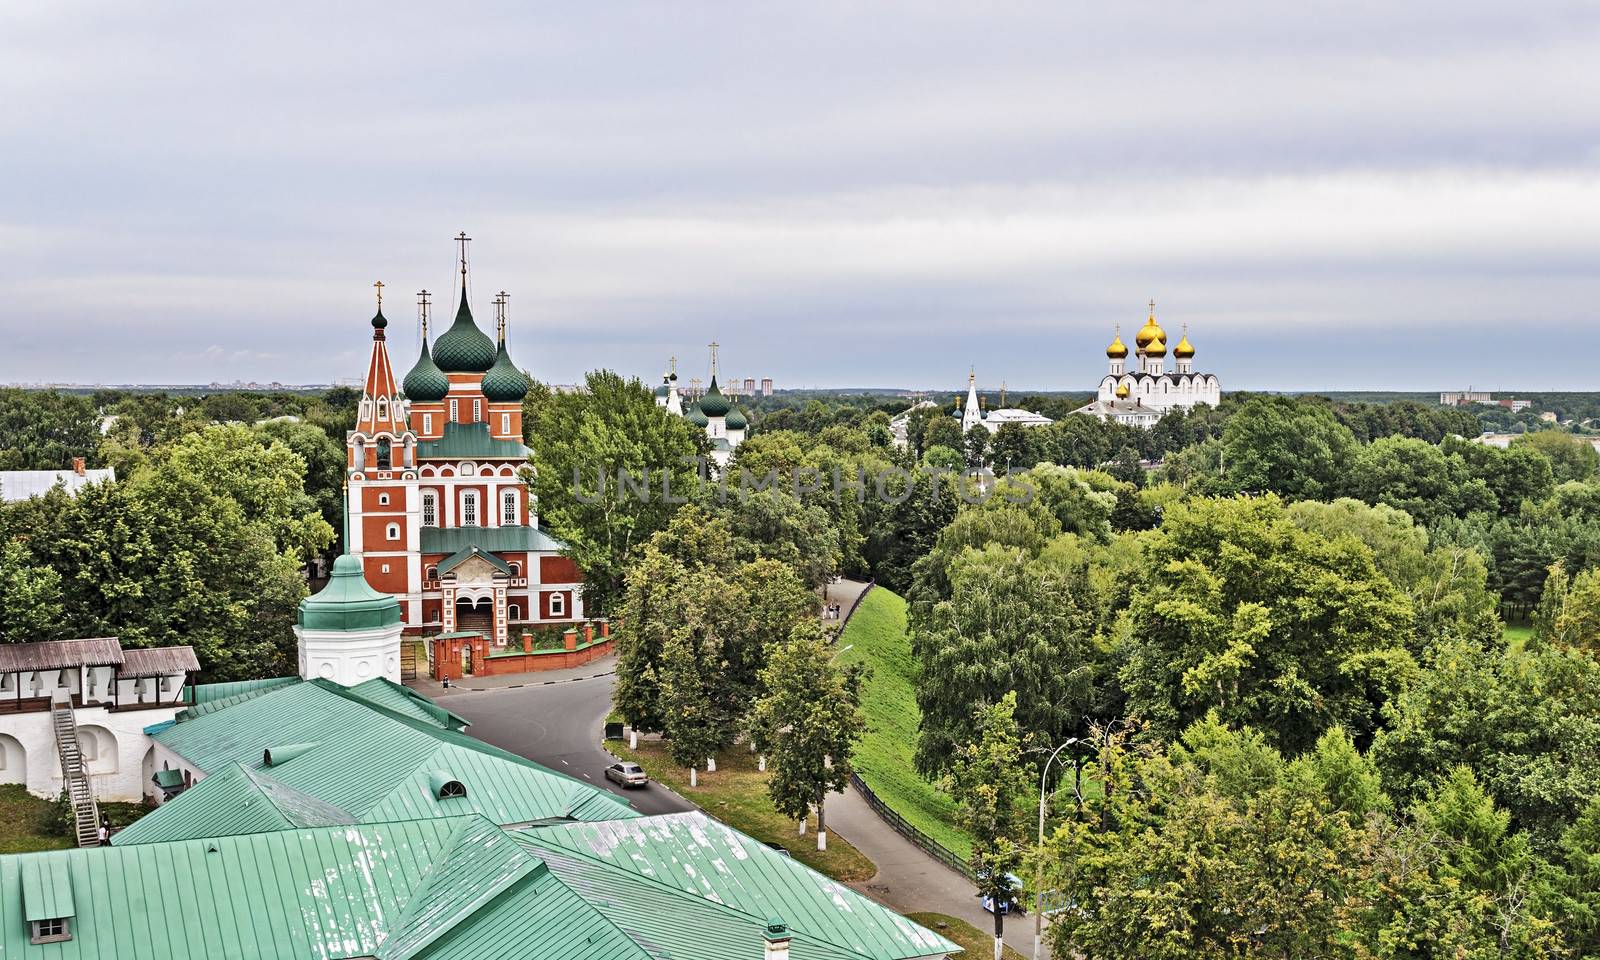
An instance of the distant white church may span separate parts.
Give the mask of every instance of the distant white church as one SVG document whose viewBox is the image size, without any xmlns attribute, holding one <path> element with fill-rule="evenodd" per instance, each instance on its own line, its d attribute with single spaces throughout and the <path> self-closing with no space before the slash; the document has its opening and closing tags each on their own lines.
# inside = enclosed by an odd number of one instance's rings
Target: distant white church
<svg viewBox="0 0 1600 960">
<path fill-rule="evenodd" d="M 1156 323 L 1152 301 L 1148 318 L 1136 335 L 1134 371 L 1127 370 L 1128 349 L 1118 333 L 1106 350 L 1110 369 L 1099 385 L 1095 400 L 1073 412 L 1148 429 L 1170 410 L 1188 410 L 1201 402 L 1215 407 L 1220 402 L 1220 384 L 1216 375 L 1194 372 L 1195 351 L 1187 336 L 1186 327 L 1172 353 L 1175 360 L 1175 370 L 1166 371 L 1167 333 Z"/>
</svg>

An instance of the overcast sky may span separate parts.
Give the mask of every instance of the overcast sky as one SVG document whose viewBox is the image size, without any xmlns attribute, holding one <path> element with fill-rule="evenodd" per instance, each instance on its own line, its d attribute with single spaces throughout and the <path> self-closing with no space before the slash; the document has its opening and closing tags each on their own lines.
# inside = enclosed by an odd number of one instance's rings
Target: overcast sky
<svg viewBox="0 0 1600 960">
<path fill-rule="evenodd" d="M 376 279 L 382 279 L 400 372 L 416 354 L 415 290 L 450 296 L 455 232 L 472 235 L 474 308 L 489 321 L 493 291 L 509 290 L 513 358 L 541 378 L 568 382 L 601 365 L 655 380 L 673 353 L 685 377 L 704 374 L 707 341 L 721 341 L 724 374 L 774 377 L 779 385 L 963 387 L 969 365 L 987 386 L 1088 389 L 1102 373 L 1114 324 L 1135 331 L 1151 298 L 1169 331 L 1188 323 L 1198 367 L 1218 373 L 1225 389 L 1597 389 L 1600 310 L 1600 9 L 1592 3 L 863 3 L 633 4 L 3 4 L 0 18 L 0 381 L 191 382 L 243 379 L 320 382 L 362 374 Z"/>
</svg>

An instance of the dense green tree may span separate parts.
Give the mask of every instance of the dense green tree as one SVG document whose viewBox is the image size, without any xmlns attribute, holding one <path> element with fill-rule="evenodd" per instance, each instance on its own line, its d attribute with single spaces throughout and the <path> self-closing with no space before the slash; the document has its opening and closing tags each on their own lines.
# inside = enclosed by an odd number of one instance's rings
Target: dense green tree
<svg viewBox="0 0 1600 960">
<path fill-rule="evenodd" d="M 255 429 L 265 441 L 276 441 L 297 455 L 305 464 L 304 489 L 316 505 L 324 520 L 336 531 L 342 531 L 344 510 L 343 497 L 347 463 L 346 447 L 313 424 L 283 420 L 270 420 Z"/>
<path fill-rule="evenodd" d="M 808 587 L 815 589 L 830 581 L 839 571 L 841 560 L 840 537 L 829 516 L 821 507 L 803 504 L 789 493 L 781 490 L 769 489 L 733 497 L 718 511 L 727 519 L 731 533 L 745 544 L 753 555 L 779 560 L 791 567 Z"/>
<path fill-rule="evenodd" d="M 980 423 L 967 430 L 961 444 L 953 448 L 963 452 L 966 467 L 973 469 L 982 467 L 990 460 L 993 435 Z"/>
<path fill-rule="evenodd" d="M 920 449 L 924 451 L 932 446 L 942 446 L 958 450 L 962 449 L 964 439 L 960 421 L 956 417 L 946 416 L 937 416 L 928 420 L 922 435 L 922 443 Z"/>
<path fill-rule="evenodd" d="M 1588 440 L 1563 430 L 1541 429 L 1517 438 L 1511 445 L 1515 448 L 1526 448 L 1541 454 L 1550 462 L 1556 482 L 1593 480 L 1600 465 L 1600 453 Z"/>
<path fill-rule="evenodd" d="M 940 532 L 956 515 L 960 502 L 954 482 L 947 476 L 920 469 L 909 471 L 899 469 L 878 474 L 867 494 L 871 508 L 869 533 L 863 554 L 879 583 L 892 589 L 905 591 L 913 581 L 913 564 L 930 550 Z"/>
<path fill-rule="evenodd" d="M 307 593 L 302 563 L 331 544 L 333 533 L 303 489 L 304 462 L 281 443 L 265 444 L 247 427 L 212 427 L 153 450 L 148 466 L 116 483 L 91 485 L 72 498 L 60 493 L 8 508 L 6 522 L 12 536 L 26 536 L 35 562 L 59 573 L 63 613 L 59 634 L 70 636 L 118 636 L 126 646 L 193 644 L 207 680 L 227 680 L 293 674 L 296 644 L 291 630 L 297 603 Z"/>
<path fill-rule="evenodd" d="M 1377 439 L 1358 450 L 1351 460 L 1344 488 L 1353 496 L 1371 504 L 1386 504 L 1405 511 L 1422 524 L 1427 525 L 1445 516 L 1497 510 L 1498 502 L 1483 479 L 1467 477 L 1465 466 L 1459 459 L 1447 457 L 1440 447 L 1422 440 L 1399 437 Z"/>
<path fill-rule="evenodd" d="M 96 409 L 87 397 L 55 391 L 37 391 L 0 387 L 0 469 L 11 470 L 70 469 L 75 457 L 85 457 L 91 466 L 98 466 L 97 454 L 100 438 Z"/>
<path fill-rule="evenodd" d="M 969 548 L 983 548 L 993 544 L 1019 548 L 1029 557 L 1036 556 L 1050 540 L 1062 531 L 1059 522 L 1042 499 L 1035 498 L 1025 502 L 1015 502 L 995 494 L 978 505 L 965 506 L 939 533 L 932 548 L 914 564 L 912 585 L 906 592 L 913 605 L 914 615 L 925 616 L 932 604 L 949 598 L 951 590 L 950 576 L 953 566 Z"/>
<path fill-rule="evenodd" d="M 1600 795 L 1600 665 L 1589 655 L 1569 649 L 1551 648 L 1521 652 L 1486 650 L 1476 644 L 1443 643 L 1425 663 L 1427 669 L 1385 709 L 1386 722 L 1372 749 L 1389 789 L 1398 799 L 1417 800 L 1459 765 L 1467 767 L 1512 817 L 1516 825 L 1549 843 L 1573 822 L 1592 796 Z"/>
<path fill-rule="evenodd" d="M 684 498 L 694 494 L 697 483 L 694 459 L 703 446 L 684 419 L 666 413 L 637 379 L 628 380 L 608 370 L 589 373 L 584 391 L 563 392 L 535 383 L 524 403 L 525 432 L 533 439 L 534 489 L 542 518 L 584 572 L 585 607 L 594 613 L 609 613 L 621 598 L 627 565 L 655 532 L 664 528 Z M 625 471 L 643 490 L 618 483 L 619 471 Z"/>
<path fill-rule="evenodd" d="M 1106 671 L 1105 658 L 1095 642 L 1096 612 L 1087 566 L 1082 557 L 1070 565 L 1038 562 L 1023 548 L 994 543 L 982 549 L 965 549 L 952 563 L 950 597 L 933 605 L 913 634 L 913 650 L 922 663 L 916 698 L 922 714 L 916 757 L 917 768 L 929 776 L 944 770 L 975 733 L 970 723 L 973 710 L 1015 692 L 1017 720 L 1030 735 L 1055 743 L 1081 728 L 1085 715 L 1100 709 Z"/>
<path fill-rule="evenodd" d="M 816 619 L 798 623 L 787 641 L 776 641 L 768 646 L 760 681 L 765 693 L 754 705 L 749 723 L 753 746 L 768 758 L 768 792 L 778 812 L 801 821 L 812 808 L 817 812 L 817 849 L 826 850 L 825 798 L 848 785 L 854 747 L 867 728 L 861 708 L 861 667 L 836 664 L 830 638 Z"/>
<path fill-rule="evenodd" d="M 1018 423 L 1005 423 L 992 435 L 986 459 L 997 473 L 1029 469 L 1041 459 L 1039 445 L 1035 443 L 1031 432 L 1035 429 Z"/>
<path fill-rule="evenodd" d="M 1129 606 L 1124 667 L 1119 672 L 1131 712 L 1152 722 L 1156 731 L 1172 735 L 1213 708 L 1225 722 L 1252 725 L 1284 749 L 1301 749 L 1313 743 L 1322 731 L 1336 724 L 1364 737 L 1378 725 L 1377 707 L 1402 688 L 1416 672 L 1410 641 L 1411 607 L 1375 566 L 1370 549 L 1348 537 L 1331 541 L 1295 526 L 1276 497 L 1258 499 L 1196 500 L 1171 510 L 1145 547 L 1148 575 Z"/>
<path fill-rule="evenodd" d="M 1012 903 L 1018 892 L 1012 879 L 1021 871 L 1025 859 L 1028 817 L 1027 799 L 1031 793 L 1032 776 L 1022 756 L 1022 740 L 1015 714 L 1019 695 L 1013 690 L 991 704 L 979 704 L 967 720 L 973 735 L 954 752 L 946 781 L 947 789 L 958 801 L 958 823 L 973 839 L 970 867 L 977 878 L 978 896 L 993 899 L 994 959 L 1002 960 L 1004 913 L 1000 905 Z"/>
<path fill-rule="evenodd" d="M 1117 495 L 1109 489 L 1097 489 L 1087 474 L 1075 468 L 1058 466 L 1051 463 L 1042 463 L 1013 478 L 1010 486 L 1023 489 L 1055 517 L 1062 531 L 1073 533 L 1102 542 L 1109 541 L 1111 534 L 1111 518 L 1117 503 Z"/>
<path fill-rule="evenodd" d="M 1223 473 L 1234 489 L 1247 492 L 1275 492 L 1289 499 L 1326 499 L 1338 492 L 1357 444 L 1354 436 L 1326 407 L 1280 397 L 1256 397 L 1232 415 L 1223 431 Z"/>
<path fill-rule="evenodd" d="M 31 552 L 21 540 L 0 540 L 0 643 L 18 643 L 57 638 L 64 611 L 59 573 L 49 567 L 33 564 Z"/>
</svg>

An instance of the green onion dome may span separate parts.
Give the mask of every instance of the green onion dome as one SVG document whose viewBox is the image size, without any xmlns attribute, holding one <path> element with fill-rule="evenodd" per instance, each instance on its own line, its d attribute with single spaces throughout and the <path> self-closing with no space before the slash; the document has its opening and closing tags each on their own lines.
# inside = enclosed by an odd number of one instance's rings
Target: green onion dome
<svg viewBox="0 0 1600 960">
<path fill-rule="evenodd" d="M 381 331 L 385 329 L 388 324 L 388 322 L 382 313 L 380 307 L 371 321 L 372 327 L 377 331 Z"/>
<path fill-rule="evenodd" d="M 706 395 L 699 401 L 699 408 L 705 416 L 725 416 L 732 405 L 719 390 L 716 377 L 712 376 Z"/>
<path fill-rule="evenodd" d="M 745 430 L 748 426 L 748 421 L 744 414 L 735 406 L 730 409 L 726 416 L 725 423 L 726 428 L 730 430 Z"/>
<path fill-rule="evenodd" d="M 691 405 L 685 414 L 685 418 L 693 425 L 697 427 L 703 428 L 708 425 L 708 418 L 702 411 L 698 405 Z"/>
<path fill-rule="evenodd" d="M 455 320 L 451 327 L 438 337 L 433 350 L 434 359 L 441 370 L 447 372 L 487 372 L 494 364 L 497 357 L 496 345 L 493 340 L 476 326 L 464 290 Z"/>
<path fill-rule="evenodd" d="M 491 402 L 519 402 L 527 395 L 529 387 L 527 378 L 512 362 L 503 341 L 499 346 L 495 362 L 485 374 L 481 382 L 482 390 L 487 400 Z"/>
<path fill-rule="evenodd" d="M 328 584 L 319 592 L 300 601 L 296 623 L 303 629 L 330 630 L 371 630 L 400 623 L 400 604 L 394 596 L 374 590 L 365 579 L 360 560 L 346 553 L 335 560 Z"/>
<path fill-rule="evenodd" d="M 414 367 L 404 376 L 402 388 L 407 398 L 413 401 L 432 402 L 443 400 L 448 392 L 449 382 L 432 358 L 425 339 Z"/>
</svg>

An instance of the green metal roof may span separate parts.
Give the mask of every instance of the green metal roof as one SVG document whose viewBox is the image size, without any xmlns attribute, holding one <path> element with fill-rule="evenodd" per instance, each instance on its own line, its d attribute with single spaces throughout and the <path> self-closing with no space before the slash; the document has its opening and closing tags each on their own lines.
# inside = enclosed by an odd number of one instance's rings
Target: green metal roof
<svg viewBox="0 0 1600 960">
<path fill-rule="evenodd" d="M 512 362 L 503 340 L 499 345 L 494 364 L 485 374 L 481 382 L 481 388 L 486 398 L 491 402 L 514 402 L 522 400 L 529 391 L 529 380 Z"/>
<path fill-rule="evenodd" d="M 478 817 L 296 830 L 125 847 L 76 849 L 0 857 L 0 957 L 40 956 L 61 960 L 208 960 L 212 958 L 354 958 L 454 960 L 489 956 L 509 960 L 650 960 L 646 953 L 500 830 Z M 28 918 L 71 917 L 71 940 L 42 947 L 28 945 Z"/>
<path fill-rule="evenodd" d="M 277 689 L 222 709 L 190 716 L 153 736 L 159 743 L 210 775 L 115 836 L 117 845 L 131 845 L 180 837 L 258 829 L 258 821 L 215 814 L 234 805 L 255 802 L 263 793 L 260 784 L 216 775 L 235 764 L 342 812 L 358 824 L 479 813 L 498 824 L 521 824 L 565 818 L 629 818 L 639 816 L 626 801 L 596 786 L 562 775 L 442 724 L 463 722 L 428 702 L 441 716 L 409 709 L 427 702 L 417 694 L 400 703 L 378 685 L 347 689 L 329 681 L 315 680 Z M 467 787 L 467 797 L 438 798 L 428 785 L 433 770 L 446 770 Z M 270 768 L 262 765 L 263 751 L 311 741 L 318 746 Z"/>
<path fill-rule="evenodd" d="M 422 461 L 434 459 L 511 459 L 526 460 L 530 453 L 529 449 L 519 442 L 492 438 L 488 423 L 461 423 L 451 422 L 446 424 L 439 439 L 422 441 L 417 444 L 417 460 Z"/>
<path fill-rule="evenodd" d="M 124 846 L 214 836 L 262 833 L 300 828 L 353 824 L 356 820 L 346 812 L 284 784 L 261 770 L 253 770 L 244 764 L 233 763 L 209 775 L 162 807 L 161 816 L 147 815 L 116 834 L 116 844 Z"/>
<path fill-rule="evenodd" d="M 493 340 L 476 326 L 467 301 L 466 292 L 464 287 L 454 324 L 436 339 L 433 349 L 433 358 L 441 370 L 447 372 L 486 372 L 496 360 L 496 348 Z"/>
<path fill-rule="evenodd" d="M 344 693 L 391 711 L 444 729 L 463 730 L 470 724 L 467 720 L 439 706 L 421 694 L 383 677 L 375 677 L 345 689 Z"/>
<path fill-rule="evenodd" d="M 513 552 L 562 552 L 566 545 L 541 529 L 529 526 L 500 526 L 496 527 L 421 528 L 420 545 L 422 553 L 451 555 L 474 546 L 491 553 Z"/>
<path fill-rule="evenodd" d="M 412 369 L 405 376 L 402 383 L 402 389 L 408 399 L 414 401 L 431 402 L 443 400 L 449 389 L 449 381 L 433 360 L 425 339 L 421 346 L 418 358 Z"/>
<path fill-rule="evenodd" d="M 748 421 L 745 415 L 735 406 L 729 410 L 725 420 L 725 426 L 731 430 L 742 430 L 748 428 Z"/>
<path fill-rule="evenodd" d="M 695 404 L 690 406 L 684 415 L 691 425 L 703 428 L 707 426 L 709 421 L 705 413 L 701 411 L 699 404 Z"/>
<path fill-rule="evenodd" d="M 370 630 L 399 623 L 401 618 L 399 602 L 393 595 L 379 592 L 366 581 L 360 560 L 346 553 L 335 560 L 329 581 L 320 592 L 301 601 L 297 613 L 297 623 L 301 628 L 323 630 Z"/>
<path fill-rule="evenodd" d="M 793 958 L 848 958 L 852 960 L 901 960 L 959 952 L 959 946 L 708 816 L 697 812 L 618 821 L 552 825 L 513 833 L 516 840 L 542 859 L 553 873 L 574 888 L 637 941 L 664 945 L 673 955 L 708 960 L 750 957 L 751 943 L 759 943 L 769 918 L 781 917 L 794 935 Z"/>
<path fill-rule="evenodd" d="M 477 556 L 482 558 L 501 573 L 507 576 L 511 574 L 510 566 L 494 554 L 485 550 L 476 544 L 472 544 L 459 550 L 439 563 L 437 567 L 438 573 L 442 576 L 450 571 L 470 557 Z"/>
<path fill-rule="evenodd" d="M 28 922 L 40 920 L 73 917 L 76 913 L 69 873 L 59 862 L 42 859 L 24 863 L 21 870 L 23 919 Z"/>
<path fill-rule="evenodd" d="M 198 704 L 249 694 L 254 695 L 280 686 L 300 682 L 300 678 L 295 676 L 216 683 L 198 684 L 191 687 L 193 703 Z"/>
</svg>

